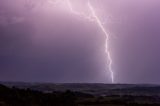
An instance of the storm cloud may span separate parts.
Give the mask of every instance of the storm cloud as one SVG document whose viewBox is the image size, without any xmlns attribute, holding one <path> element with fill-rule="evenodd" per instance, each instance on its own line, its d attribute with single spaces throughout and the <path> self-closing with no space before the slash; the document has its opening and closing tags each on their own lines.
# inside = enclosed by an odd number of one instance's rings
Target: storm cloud
<svg viewBox="0 0 160 106">
<path fill-rule="evenodd" d="M 48 5 L 45 0 L 36 0 L 32 1 L 26 0 L 1 0 L 0 3 L 0 80 L 5 81 L 49 82 L 92 82 L 111 83 L 109 71 L 108 73 L 107 58 L 105 52 L 105 36 L 97 26 L 96 23 L 81 18 L 59 8 Z M 160 71 L 160 42 L 160 20 L 159 22 L 160 16 L 159 12 L 160 6 L 160 2 L 157 0 L 129 0 L 118 0 L 120 1 L 106 0 L 98 1 L 94 0 L 92 2 L 97 11 L 105 23 L 105 27 L 110 35 L 110 40 L 109 44 L 113 60 L 113 67 L 115 74 L 115 79 L 117 83 L 159 83 L 160 79 L 159 77 Z"/>
</svg>

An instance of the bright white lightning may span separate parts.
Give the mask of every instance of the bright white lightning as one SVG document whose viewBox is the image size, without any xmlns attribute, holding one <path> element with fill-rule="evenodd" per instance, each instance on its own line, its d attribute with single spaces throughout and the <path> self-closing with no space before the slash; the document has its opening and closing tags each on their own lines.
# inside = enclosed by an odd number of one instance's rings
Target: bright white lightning
<svg viewBox="0 0 160 106">
<path fill-rule="evenodd" d="M 112 83 L 114 83 L 114 71 L 112 69 L 112 63 L 113 63 L 111 55 L 109 49 L 108 45 L 109 39 L 109 35 L 103 25 L 103 21 L 102 23 L 101 21 L 96 13 L 95 9 L 94 8 L 88 0 L 88 7 L 91 13 L 90 15 L 87 15 L 78 11 L 76 11 L 73 7 L 72 2 L 69 0 L 63 0 L 65 1 L 59 0 L 61 1 L 57 0 L 56 3 L 53 3 L 53 1 L 50 0 L 50 2 L 52 2 L 52 4 L 57 4 L 57 1 L 61 2 L 60 1 L 67 4 L 68 7 L 72 14 L 82 17 L 89 20 L 89 21 L 93 21 L 97 23 L 98 26 L 102 31 L 105 35 L 106 36 L 105 47 L 105 51 L 107 55 L 108 59 L 108 66 L 109 70 Z"/>
<path fill-rule="evenodd" d="M 108 57 L 108 60 L 109 64 L 108 62 L 109 68 L 109 70 L 111 74 L 111 79 L 113 84 L 114 82 L 114 73 L 112 69 L 112 60 L 108 46 L 109 36 L 109 35 L 105 29 L 102 23 L 96 13 L 93 7 L 90 3 L 91 2 L 88 2 L 88 6 L 91 11 L 91 13 L 95 19 L 96 22 L 105 35 L 106 36 L 106 40 L 105 44 L 106 42 L 105 47 L 105 51 Z"/>
</svg>

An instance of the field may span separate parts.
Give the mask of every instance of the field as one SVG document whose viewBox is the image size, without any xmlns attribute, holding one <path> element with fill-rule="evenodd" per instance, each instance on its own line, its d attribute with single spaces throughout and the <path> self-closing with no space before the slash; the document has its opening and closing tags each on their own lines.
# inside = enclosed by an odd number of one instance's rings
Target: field
<svg viewBox="0 0 160 106">
<path fill-rule="evenodd" d="M 131 84 L 62 84 L 40 83 L 26 83 L 18 82 L 14 83 L 8 82 L 1 82 L 0 89 L 0 106 L 53 106 L 160 106 L 160 86 L 158 85 L 153 85 L 145 84 L 141 85 Z"/>
</svg>

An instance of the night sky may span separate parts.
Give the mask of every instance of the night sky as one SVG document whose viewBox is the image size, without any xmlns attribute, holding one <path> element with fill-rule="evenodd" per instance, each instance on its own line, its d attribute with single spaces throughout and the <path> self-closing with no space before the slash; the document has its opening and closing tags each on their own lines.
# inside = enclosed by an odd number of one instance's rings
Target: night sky
<svg viewBox="0 0 160 106">
<path fill-rule="evenodd" d="M 107 64 L 107 58 L 105 52 L 105 36 L 99 28 L 96 23 L 87 20 L 83 18 L 70 13 L 70 12 L 65 5 L 53 5 L 45 0 L 0 0 L 0 81 L 13 81 L 36 82 L 84 83 L 111 83 L 110 75 Z M 104 23 L 105 28 L 109 34 L 110 38 L 110 42 L 108 42 L 113 61 L 112 67 L 115 74 L 115 83 L 160 83 L 160 29 L 160 0 L 90 0 L 100 18 Z M 75 8 L 79 11 L 88 14 L 89 12 L 87 8 L 85 0 L 72 0 Z"/>
</svg>

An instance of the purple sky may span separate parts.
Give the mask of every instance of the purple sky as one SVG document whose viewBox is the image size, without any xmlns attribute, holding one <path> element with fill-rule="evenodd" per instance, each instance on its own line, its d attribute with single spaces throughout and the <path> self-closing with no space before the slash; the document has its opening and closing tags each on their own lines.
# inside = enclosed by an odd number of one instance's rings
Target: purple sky
<svg viewBox="0 0 160 106">
<path fill-rule="evenodd" d="M 107 68 L 105 49 L 104 45 L 105 43 L 105 37 L 104 35 L 94 22 L 90 22 L 87 20 L 72 14 L 63 6 L 52 6 L 46 3 L 46 0 L 31 0 L 28 5 L 27 0 L 1 0 L 0 3 L 0 81 L 16 81 L 39 82 L 92 82 L 111 83 L 110 74 Z M 160 15 L 159 11 L 160 7 L 160 1 L 158 0 L 105 0 L 91 0 L 98 14 L 103 22 L 105 22 L 104 26 L 110 35 L 110 48 L 113 60 L 113 67 L 115 74 L 115 81 L 118 83 L 160 83 L 160 30 Z M 78 0 L 74 3 L 76 9 L 83 12 L 88 13 L 84 0 Z"/>
</svg>

